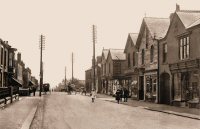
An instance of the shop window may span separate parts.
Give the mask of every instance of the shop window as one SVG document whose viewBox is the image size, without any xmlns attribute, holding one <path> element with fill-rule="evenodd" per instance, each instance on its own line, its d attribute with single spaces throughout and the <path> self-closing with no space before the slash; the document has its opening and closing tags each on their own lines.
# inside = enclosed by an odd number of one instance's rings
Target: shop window
<svg viewBox="0 0 200 129">
<path fill-rule="evenodd" d="M 192 90 L 191 88 L 192 92 L 191 90 L 192 99 L 199 98 L 199 91 L 198 86 L 198 82 L 192 82 Z"/>
<path fill-rule="evenodd" d="M 188 72 L 184 72 L 182 73 L 181 74 L 181 85 L 182 91 L 181 89 L 182 93 L 181 94 L 182 98 L 180 99 L 185 100 L 189 100 L 190 98 L 189 82 L 189 73 Z"/>
<path fill-rule="evenodd" d="M 153 93 L 156 94 L 156 92 L 157 80 L 155 78 L 153 81 Z"/>
</svg>

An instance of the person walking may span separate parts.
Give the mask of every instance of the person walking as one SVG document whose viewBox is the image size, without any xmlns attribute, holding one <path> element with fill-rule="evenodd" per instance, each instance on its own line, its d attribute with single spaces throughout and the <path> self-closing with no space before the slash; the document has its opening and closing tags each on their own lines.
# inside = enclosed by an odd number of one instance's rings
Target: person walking
<svg viewBox="0 0 200 129">
<path fill-rule="evenodd" d="M 127 88 L 125 88 L 124 91 L 124 102 L 127 102 L 129 96 L 129 92 Z"/>
<path fill-rule="evenodd" d="M 92 90 L 91 95 L 92 101 L 93 103 L 96 97 L 96 93 L 95 90 Z"/>
<path fill-rule="evenodd" d="M 117 89 L 116 94 L 116 99 L 118 104 L 119 104 L 120 98 L 120 91 L 121 90 Z"/>
<path fill-rule="evenodd" d="M 122 103 L 123 93 L 123 88 L 122 88 L 118 91 L 120 91 L 120 100 Z"/>
</svg>

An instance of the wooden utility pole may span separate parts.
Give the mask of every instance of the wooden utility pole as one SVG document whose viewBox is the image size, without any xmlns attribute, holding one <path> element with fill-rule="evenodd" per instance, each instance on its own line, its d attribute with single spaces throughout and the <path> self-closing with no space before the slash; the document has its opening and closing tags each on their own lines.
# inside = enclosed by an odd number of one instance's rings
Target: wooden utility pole
<svg viewBox="0 0 200 129">
<path fill-rule="evenodd" d="M 73 65 L 74 61 L 73 52 L 72 53 L 72 84 L 74 79 L 73 72 Z"/>
<path fill-rule="evenodd" d="M 44 51 L 45 45 L 45 38 L 42 34 L 40 37 L 40 41 L 39 45 L 40 49 L 40 89 L 39 96 L 41 96 L 43 81 L 43 67 L 42 54 L 43 49 Z"/>
<path fill-rule="evenodd" d="M 66 84 L 66 65 L 65 67 L 65 83 L 64 81 L 65 85 L 65 89 L 67 87 Z"/>
<path fill-rule="evenodd" d="M 92 30 L 93 36 L 93 66 L 92 64 L 93 68 L 93 88 L 92 89 L 96 90 L 96 82 L 95 77 L 96 79 L 95 72 L 95 50 L 96 36 L 96 27 L 97 26 L 93 25 L 93 30 L 92 28 L 93 32 Z"/>
</svg>

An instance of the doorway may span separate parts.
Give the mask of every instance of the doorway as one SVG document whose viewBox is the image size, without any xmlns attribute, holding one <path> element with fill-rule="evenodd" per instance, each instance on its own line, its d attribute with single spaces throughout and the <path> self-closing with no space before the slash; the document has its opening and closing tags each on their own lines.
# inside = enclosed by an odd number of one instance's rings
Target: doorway
<svg viewBox="0 0 200 129">
<path fill-rule="evenodd" d="M 139 76 L 139 100 L 144 100 L 144 76 Z"/>
<path fill-rule="evenodd" d="M 160 103 L 163 104 L 170 104 L 170 75 L 167 73 L 163 73 L 160 78 Z"/>
</svg>

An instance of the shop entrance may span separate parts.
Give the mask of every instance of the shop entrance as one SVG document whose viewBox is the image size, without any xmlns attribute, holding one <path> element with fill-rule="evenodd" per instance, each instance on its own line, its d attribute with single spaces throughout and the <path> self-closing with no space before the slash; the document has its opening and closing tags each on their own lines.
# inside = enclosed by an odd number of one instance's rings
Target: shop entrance
<svg viewBox="0 0 200 129">
<path fill-rule="evenodd" d="M 163 73 L 160 78 L 160 103 L 163 104 L 170 104 L 170 75 L 167 73 Z"/>
<path fill-rule="evenodd" d="M 139 100 L 144 100 L 144 76 L 139 76 Z"/>
</svg>

